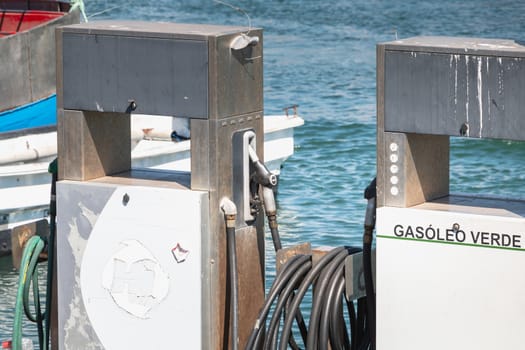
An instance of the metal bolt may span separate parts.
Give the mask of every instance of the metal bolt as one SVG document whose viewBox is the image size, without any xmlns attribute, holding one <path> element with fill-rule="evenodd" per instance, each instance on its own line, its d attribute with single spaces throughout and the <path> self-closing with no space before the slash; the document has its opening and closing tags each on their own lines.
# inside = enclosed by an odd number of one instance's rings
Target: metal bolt
<svg viewBox="0 0 525 350">
<path fill-rule="evenodd" d="M 130 199 L 130 197 L 127 193 L 125 194 L 124 195 L 122 201 L 122 202 L 125 207 L 128 203 Z"/>
<path fill-rule="evenodd" d="M 460 135 L 460 136 L 464 136 L 467 135 L 468 129 L 469 128 L 468 123 L 463 123 L 461 126 L 459 131 Z"/>
<path fill-rule="evenodd" d="M 455 233 L 459 231 L 460 227 L 461 226 L 457 223 L 454 223 L 452 227 L 452 228 Z"/>
<path fill-rule="evenodd" d="M 128 106 L 126 110 L 126 113 L 130 113 L 135 110 L 136 110 L 137 106 L 137 104 L 135 100 L 134 99 L 130 99 L 129 101 L 128 99 Z"/>
</svg>

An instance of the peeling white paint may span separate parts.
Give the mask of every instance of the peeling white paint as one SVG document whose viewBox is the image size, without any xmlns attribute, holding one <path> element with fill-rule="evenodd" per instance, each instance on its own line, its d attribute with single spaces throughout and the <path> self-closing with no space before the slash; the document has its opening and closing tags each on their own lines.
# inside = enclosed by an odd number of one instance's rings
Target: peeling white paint
<svg viewBox="0 0 525 350">
<path fill-rule="evenodd" d="M 74 287 L 72 299 L 69 305 L 69 316 L 64 325 L 64 344 L 77 344 L 82 343 L 85 349 L 98 349 L 97 345 L 91 341 L 92 336 L 86 332 L 86 328 L 82 326 L 89 322 L 87 314 L 83 312 L 84 308 L 80 291 Z M 77 217 L 69 225 L 70 230 L 67 239 L 73 255 L 75 268 L 74 273 L 74 286 L 80 286 L 80 269 L 82 259 L 87 242 L 81 235 L 77 223 Z M 77 203 L 83 216 L 87 219 L 92 227 L 96 221 L 96 215 L 81 203 Z"/>
<path fill-rule="evenodd" d="M 469 121 L 469 56 L 465 55 L 466 76 L 466 100 L 465 104 L 466 116 L 466 122 L 468 125 Z M 469 135 L 469 129 L 467 129 L 466 134 L 467 138 Z"/>
<path fill-rule="evenodd" d="M 97 111 L 100 112 L 104 112 L 104 110 L 102 106 L 96 101 L 95 102 Z"/>
<path fill-rule="evenodd" d="M 158 261 L 148 249 L 137 240 L 125 240 L 120 243 L 120 248 L 111 257 L 104 269 L 102 277 L 102 285 L 110 294 L 116 304 L 122 309 L 134 316 L 145 319 L 149 318 L 149 311 L 164 300 L 168 294 L 169 288 L 169 275 L 162 268 Z"/>
<path fill-rule="evenodd" d="M 492 102 L 491 100 L 490 89 L 488 89 L 488 100 L 487 98 L 488 104 L 488 113 L 487 117 L 490 122 L 491 116 L 491 108 Z"/>
<path fill-rule="evenodd" d="M 458 79 L 458 65 L 459 55 L 457 54 L 454 55 L 455 66 L 454 91 L 455 112 L 455 115 L 457 112 L 457 97 Z"/>
<path fill-rule="evenodd" d="M 480 123 L 479 135 L 480 139 L 482 137 L 483 121 L 483 108 L 482 87 L 482 57 L 478 57 L 477 60 L 477 93 L 479 112 L 479 125 Z"/>
<path fill-rule="evenodd" d="M 178 349 L 201 348 L 202 314 L 201 305 L 202 297 L 201 238 L 208 227 L 207 219 L 201 215 L 208 206 L 207 193 L 203 192 L 139 186 L 118 186 L 104 205 L 91 232 L 83 257 L 81 269 L 82 296 L 89 323 L 101 344 L 108 350 L 133 349 L 164 349 L 167 343 Z M 181 242 L 185 248 L 194 254 L 182 264 L 178 264 L 170 251 L 176 242 Z M 128 194 L 128 201 L 125 206 L 122 199 Z M 167 324 L 170 328 L 169 332 L 163 331 Z"/>
<path fill-rule="evenodd" d="M 504 87 L 503 82 L 503 75 L 502 58 L 500 57 L 497 58 L 498 64 L 498 94 L 501 95 L 503 94 Z"/>
</svg>

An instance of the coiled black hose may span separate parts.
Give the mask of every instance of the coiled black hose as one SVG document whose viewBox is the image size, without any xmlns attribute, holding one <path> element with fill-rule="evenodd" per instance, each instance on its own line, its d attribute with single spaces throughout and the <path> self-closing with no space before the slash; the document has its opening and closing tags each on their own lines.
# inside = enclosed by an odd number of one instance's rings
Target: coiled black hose
<svg viewBox="0 0 525 350">
<path fill-rule="evenodd" d="M 345 280 L 345 261 L 348 256 L 362 250 L 358 248 L 339 247 L 332 250 L 323 257 L 313 266 L 311 255 L 298 255 L 293 257 L 281 268 L 272 285 L 267 298 L 260 312 L 245 349 L 262 349 L 267 350 L 292 348 L 301 349 L 293 337 L 292 329 L 294 324 L 300 329 L 299 321 L 305 322 L 296 316 L 301 313 L 301 305 L 309 290 L 312 294 L 313 305 L 310 312 L 308 326 L 303 325 L 304 332 L 300 331 L 302 339 L 302 349 L 343 349 L 356 350 L 367 349 L 370 343 L 369 338 L 366 334 L 366 302 L 364 298 L 356 303 L 349 301 L 345 298 L 346 285 Z M 265 332 L 265 324 L 269 324 Z"/>
<path fill-rule="evenodd" d="M 329 349 L 367 350 L 375 348 L 375 297 L 373 285 L 371 258 L 372 236 L 375 224 L 375 178 L 365 191 L 365 197 L 369 200 L 365 221 L 365 230 L 363 238 L 363 264 L 365 284 L 367 296 L 354 301 L 346 299 L 345 262 L 348 256 L 362 251 L 361 249 L 344 247 L 335 248 L 323 257 L 313 267 L 311 256 L 301 255 L 293 257 L 281 268 L 274 281 L 246 345 L 246 349 L 286 350 L 288 346 L 295 350 L 300 348 L 294 339 L 292 330 L 294 321 L 301 335 L 305 349 Z M 262 187 L 267 192 L 264 196 L 265 207 L 275 251 L 282 249 L 276 217 L 276 210 L 273 196 L 268 195 L 270 187 Z M 308 326 L 306 327 L 300 307 L 305 295 L 310 290 L 312 294 L 312 305 Z"/>
</svg>

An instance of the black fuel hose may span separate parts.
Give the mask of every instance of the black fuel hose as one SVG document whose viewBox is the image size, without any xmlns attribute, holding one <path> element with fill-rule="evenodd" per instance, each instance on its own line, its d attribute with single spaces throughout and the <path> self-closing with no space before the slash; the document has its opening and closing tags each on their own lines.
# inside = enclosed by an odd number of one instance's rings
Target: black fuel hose
<svg viewBox="0 0 525 350">
<path fill-rule="evenodd" d="M 52 174 L 50 206 L 50 223 L 49 227 L 48 252 L 48 260 L 47 289 L 45 303 L 45 309 L 46 311 L 44 316 L 45 320 L 46 332 L 45 342 L 46 348 L 50 348 L 50 340 L 51 314 L 53 298 L 53 278 L 55 259 L 54 255 L 56 247 L 56 218 L 57 214 L 56 191 L 56 184 L 58 180 L 58 160 L 56 157 L 50 164 L 47 171 Z"/>
<path fill-rule="evenodd" d="M 373 280 L 372 263 L 372 252 L 373 232 L 375 227 L 376 207 L 376 179 L 374 178 L 364 192 L 364 198 L 368 200 L 365 218 L 363 240 L 363 264 L 365 285 L 367 302 L 367 320 L 371 341 L 371 350 L 375 350 L 375 331 L 376 327 L 375 296 L 375 292 Z"/>
<path fill-rule="evenodd" d="M 368 312 L 367 313 L 367 321 L 370 332 L 372 343 L 371 349 L 374 350 L 375 348 L 375 324 L 376 320 L 375 315 L 375 292 L 373 283 L 372 270 L 371 256 L 372 248 L 372 243 L 371 239 L 372 235 L 372 232 L 365 228 L 365 231 L 363 245 L 363 268 Z"/>
<path fill-rule="evenodd" d="M 239 311 L 238 309 L 239 305 L 238 286 L 237 258 L 236 252 L 235 229 L 234 227 L 227 227 L 227 234 L 228 258 L 230 274 L 230 284 L 232 299 L 231 298 L 232 304 L 233 312 L 232 321 L 232 350 L 238 350 L 238 323 L 239 325 L 238 318 Z"/>
</svg>

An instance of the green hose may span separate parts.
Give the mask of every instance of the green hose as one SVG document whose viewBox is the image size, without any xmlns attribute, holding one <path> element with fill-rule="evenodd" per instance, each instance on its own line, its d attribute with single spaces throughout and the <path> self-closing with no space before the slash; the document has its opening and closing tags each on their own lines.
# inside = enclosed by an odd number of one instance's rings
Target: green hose
<svg viewBox="0 0 525 350">
<path fill-rule="evenodd" d="M 38 236 L 33 236 L 28 241 L 24 250 L 22 258 L 19 276 L 19 283 L 15 308 L 15 313 L 13 330 L 12 345 L 13 350 L 22 350 L 22 312 L 24 312 L 27 318 L 37 323 L 39 343 L 42 350 L 47 350 L 47 344 L 45 344 L 44 339 L 47 338 L 47 329 L 43 327 L 42 321 L 44 316 L 41 311 L 39 290 L 38 285 L 38 280 L 37 265 L 40 253 L 43 251 L 45 245 L 43 240 Z M 31 315 L 29 305 L 29 289 L 32 283 L 33 287 L 33 299 L 36 316 Z"/>
<path fill-rule="evenodd" d="M 56 227 L 56 186 L 58 170 L 57 158 L 49 166 L 48 170 L 52 175 L 51 197 L 50 204 L 50 229 L 47 247 L 48 257 L 45 313 L 41 310 L 37 268 L 38 259 L 45 246 L 44 240 L 38 236 L 34 236 L 29 239 L 24 249 L 20 267 L 19 282 L 15 310 L 15 315 L 12 339 L 12 350 L 21 350 L 22 346 L 22 307 L 27 318 L 31 321 L 37 323 L 39 346 L 40 350 L 45 350 L 49 349 L 51 315 L 52 285 L 54 257 L 54 250 Z M 33 298 L 35 314 L 34 317 L 31 313 L 29 305 L 29 290 L 32 284 L 33 290 Z"/>
</svg>

